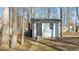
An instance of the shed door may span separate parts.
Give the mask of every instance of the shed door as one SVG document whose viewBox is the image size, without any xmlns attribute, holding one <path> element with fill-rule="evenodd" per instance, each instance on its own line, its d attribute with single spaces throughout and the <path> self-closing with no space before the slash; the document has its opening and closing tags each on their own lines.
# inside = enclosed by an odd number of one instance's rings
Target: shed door
<svg viewBox="0 0 79 59">
<path fill-rule="evenodd" d="M 42 23 L 37 23 L 36 26 L 36 35 L 38 36 L 42 36 Z"/>
<path fill-rule="evenodd" d="M 43 23 L 42 26 L 42 36 L 46 38 L 52 37 L 51 36 L 51 32 L 50 23 Z"/>
<path fill-rule="evenodd" d="M 59 32 L 60 34 L 60 26 L 59 22 L 56 22 L 52 24 L 53 26 L 52 33 L 52 37 L 59 37 L 60 36 Z"/>
</svg>

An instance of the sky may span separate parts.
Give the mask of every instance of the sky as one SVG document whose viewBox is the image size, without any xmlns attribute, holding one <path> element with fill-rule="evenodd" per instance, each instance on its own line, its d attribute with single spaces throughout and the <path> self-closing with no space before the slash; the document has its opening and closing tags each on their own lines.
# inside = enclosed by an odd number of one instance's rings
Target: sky
<svg viewBox="0 0 79 59">
<path fill-rule="evenodd" d="M 39 14 L 43 12 L 47 14 L 48 12 L 48 7 L 42 8 L 37 7 L 36 9 L 35 7 L 35 10 L 36 14 Z M 60 14 L 60 9 L 57 7 L 52 7 L 54 8 L 50 8 L 51 13 L 54 13 L 58 15 Z M 3 10 L 2 6 L 1 8 L 0 6 L 0 16 L 2 16 Z M 74 11 L 71 13 L 75 13 L 75 9 L 73 7 L 72 11 Z M 39 15 L 35 15 L 38 16 L 39 16 Z"/>
<path fill-rule="evenodd" d="M 36 7 L 35 10 L 35 18 L 47 18 L 48 12 L 49 7 L 43 7 L 45 8 L 40 7 Z M 58 7 L 52 7 L 54 8 L 50 8 L 50 14 L 51 14 L 50 18 L 53 18 L 60 19 L 60 8 Z M 76 20 L 76 8 L 72 7 L 74 8 L 70 8 L 71 12 L 70 10 L 71 18 L 73 21 Z M 3 9 L 4 8 L 0 7 L 0 16 L 4 15 L 3 14 Z M 64 12 L 65 15 L 66 13 L 65 12 L 67 11 L 66 8 L 63 8 Z M 43 17 L 41 15 L 42 13 Z"/>
<path fill-rule="evenodd" d="M 0 16 L 4 15 L 3 14 L 3 9 L 4 8 L 0 7 Z"/>
</svg>

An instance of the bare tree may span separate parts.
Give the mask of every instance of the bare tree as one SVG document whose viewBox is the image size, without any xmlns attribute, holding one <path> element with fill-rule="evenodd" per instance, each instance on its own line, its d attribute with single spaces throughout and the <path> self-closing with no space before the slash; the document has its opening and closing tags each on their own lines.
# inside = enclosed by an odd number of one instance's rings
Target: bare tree
<svg viewBox="0 0 79 59">
<path fill-rule="evenodd" d="M 7 7 L 5 7 L 3 13 L 3 18 L 2 22 L 3 20 L 3 25 L 2 34 L 2 38 L 1 43 L 2 47 L 6 48 L 9 47 L 9 8 Z"/>
<path fill-rule="evenodd" d="M 78 21 L 79 21 L 79 17 L 78 11 L 78 7 L 76 7 L 76 16 L 77 14 L 76 23 L 76 31 L 77 33 L 79 28 L 78 27 L 79 25 L 77 21 Z M 78 19 L 78 20 L 77 20 L 77 19 Z"/>
<path fill-rule="evenodd" d="M 68 32 L 70 32 L 70 19 L 71 21 L 70 9 L 71 8 L 67 7 L 67 20 Z"/>
<path fill-rule="evenodd" d="M 50 19 L 50 6 L 48 9 L 48 19 Z"/>
<path fill-rule="evenodd" d="M 30 20 L 29 9 L 31 8 L 27 7 L 27 14 L 28 26 L 28 30 L 30 30 Z"/>
<path fill-rule="evenodd" d="M 76 8 L 76 13 L 79 21 L 79 19 L 78 8 L 77 6 Z"/>
<path fill-rule="evenodd" d="M 13 34 L 12 38 L 11 45 L 12 48 L 16 47 L 17 41 L 17 23 L 16 12 L 16 8 L 14 6 L 12 9 L 12 14 L 13 26 Z"/>
<path fill-rule="evenodd" d="M 61 21 L 60 25 L 61 31 L 60 29 L 61 38 L 62 36 L 62 8 L 60 6 L 60 17 Z"/>
<path fill-rule="evenodd" d="M 34 18 L 35 16 L 35 8 L 33 7 L 31 7 L 31 11 L 30 15 L 31 13 L 31 18 Z"/>
<path fill-rule="evenodd" d="M 24 25 L 24 15 L 25 9 L 23 7 L 22 16 L 22 39 L 21 44 L 25 43 L 24 42 L 24 28 L 25 30 Z"/>
<path fill-rule="evenodd" d="M 30 14 L 29 12 L 30 19 L 33 18 L 35 18 L 35 7 L 31 7 L 30 10 Z M 30 23 L 30 31 L 32 27 L 31 26 L 31 21 L 29 21 Z"/>
</svg>

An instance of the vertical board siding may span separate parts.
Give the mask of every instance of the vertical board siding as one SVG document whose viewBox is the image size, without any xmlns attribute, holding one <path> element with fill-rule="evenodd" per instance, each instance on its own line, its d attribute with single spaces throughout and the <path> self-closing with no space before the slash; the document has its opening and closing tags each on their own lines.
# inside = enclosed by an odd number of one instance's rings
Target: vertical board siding
<svg viewBox="0 0 79 59">
<path fill-rule="evenodd" d="M 55 33 L 55 37 L 59 37 L 59 35 L 58 31 L 59 31 L 58 23 L 59 22 L 55 23 L 55 31 L 56 29 Z"/>
<path fill-rule="evenodd" d="M 46 23 L 42 22 L 44 23 L 33 23 L 32 27 L 33 26 L 32 30 L 33 28 L 32 32 L 33 30 L 32 34 L 33 33 L 32 35 L 35 39 L 38 35 L 39 36 L 46 38 L 61 37 L 60 36 L 60 22 L 50 22 Z"/>
<path fill-rule="evenodd" d="M 53 30 L 52 28 L 53 33 L 53 37 L 55 37 L 55 23 L 53 23 Z"/>
<path fill-rule="evenodd" d="M 60 36 L 60 22 L 58 23 L 59 27 L 58 25 L 59 29 L 59 38 Z"/>
<path fill-rule="evenodd" d="M 60 37 L 60 22 L 56 22 L 58 23 L 53 23 L 53 27 L 52 25 L 53 28 L 52 31 L 52 37 Z"/>
<path fill-rule="evenodd" d="M 51 34 L 50 23 L 42 23 L 42 36 L 46 38 L 51 37 Z"/>
<path fill-rule="evenodd" d="M 36 30 L 37 36 L 42 36 L 42 23 L 36 23 Z"/>
<path fill-rule="evenodd" d="M 33 33 L 34 37 L 38 36 L 36 34 L 36 23 L 33 24 L 34 28 L 34 35 Z"/>
</svg>

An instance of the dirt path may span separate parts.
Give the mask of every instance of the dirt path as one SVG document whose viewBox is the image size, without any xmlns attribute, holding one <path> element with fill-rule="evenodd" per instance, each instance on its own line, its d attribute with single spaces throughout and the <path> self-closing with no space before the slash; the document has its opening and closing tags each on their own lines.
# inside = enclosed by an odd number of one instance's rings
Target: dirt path
<svg viewBox="0 0 79 59">
<path fill-rule="evenodd" d="M 67 38 L 61 38 L 54 40 L 46 39 L 38 41 L 31 40 L 27 40 L 29 41 L 34 45 L 40 46 L 39 49 L 36 50 L 42 50 L 40 51 L 44 50 L 48 50 L 46 51 L 51 50 L 64 51 L 62 50 L 67 51 L 71 51 L 76 50 L 74 51 L 79 50 L 79 38 L 78 37 L 74 38 L 76 37 L 72 38 L 74 37 L 71 37 Z M 47 49 L 43 48 L 45 47 L 49 49 Z"/>
<path fill-rule="evenodd" d="M 63 32 L 63 37 L 79 37 L 79 32 L 65 32 L 64 34 Z"/>
<path fill-rule="evenodd" d="M 23 45 L 21 45 L 18 43 L 16 48 L 12 48 L 4 49 L 0 48 L 1 51 L 75 51 L 79 50 L 79 38 L 66 38 L 52 39 L 45 39 L 37 41 L 38 40 L 34 40 L 30 38 L 26 38 Z"/>
</svg>

